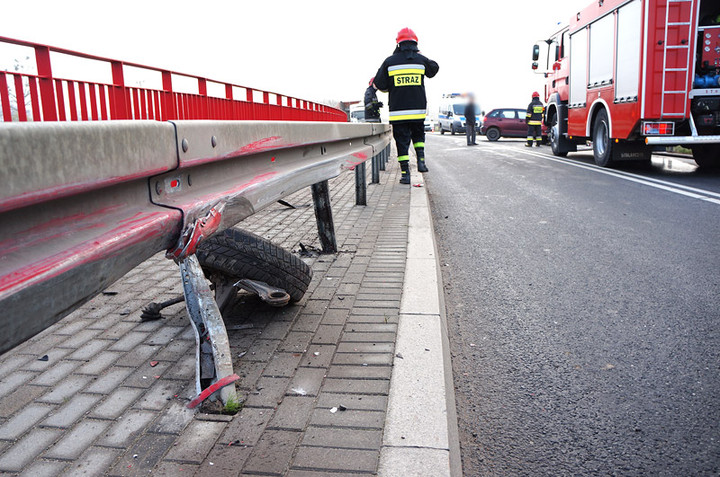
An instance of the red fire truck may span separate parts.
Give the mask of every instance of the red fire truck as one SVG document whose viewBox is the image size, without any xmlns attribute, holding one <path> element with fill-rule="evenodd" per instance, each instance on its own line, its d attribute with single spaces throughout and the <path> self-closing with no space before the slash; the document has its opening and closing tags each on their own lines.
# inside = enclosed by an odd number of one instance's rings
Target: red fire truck
<svg viewBox="0 0 720 477">
<path fill-rule="evenodd" d="M 592 141 L 595 161 L 599 166 L 609 166 L 618 161 L 649 161 L 653 149 L 681 144 L 692 149 L 695 160 L 700 167 L 720 166 L 720 0 L 596 0 L 593 4 L 573 16 L 569 25 L 533 47 L 533 69 L 540 70 L 539 62 L 545 63 L 541 69 L 548 81 L 545 88 L 547 106 L 545 120 L 553 153 L 559 157 L 576 150 L 577 145 Z"/>
</svg>

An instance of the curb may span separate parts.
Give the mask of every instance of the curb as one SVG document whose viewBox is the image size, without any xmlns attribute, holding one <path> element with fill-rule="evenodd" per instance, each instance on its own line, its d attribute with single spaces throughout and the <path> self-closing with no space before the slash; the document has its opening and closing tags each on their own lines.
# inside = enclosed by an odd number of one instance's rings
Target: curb
<svg viewBox="0 0 720 477">
<path fill-rule="evenodd" d="M 442 285 L 428 196 L 422 176 L 413 169 L 412 184 L 423 184 L 411 190 L 407 261 L 401 304 L 394 363 L 391 379 L 387 414 L 378 472 L 380 476 L 462 476 L 454 391 Z"/>
</svg>

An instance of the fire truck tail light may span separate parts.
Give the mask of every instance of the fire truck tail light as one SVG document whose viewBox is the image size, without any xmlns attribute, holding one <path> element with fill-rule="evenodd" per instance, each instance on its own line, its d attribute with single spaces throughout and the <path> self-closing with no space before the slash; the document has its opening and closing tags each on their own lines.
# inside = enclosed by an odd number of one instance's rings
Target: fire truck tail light
<svg viewBox="0 0 720 477">
<path fill-rule="evenodd" d="M 674 130 L 675 122 L 643 122 L 642 127 L 642 134 L 646 136 L 670 136 L 674 135 Z"/>
</svg>

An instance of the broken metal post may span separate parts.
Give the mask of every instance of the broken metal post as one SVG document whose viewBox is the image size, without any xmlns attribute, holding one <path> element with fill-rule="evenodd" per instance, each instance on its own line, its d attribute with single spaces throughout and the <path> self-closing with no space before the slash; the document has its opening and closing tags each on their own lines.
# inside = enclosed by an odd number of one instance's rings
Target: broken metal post
<svg viewBox="0 0 720 477">
<path fill-rule="evenodd" d="M 337 252 L 337 247 L 330 198 L 328 180 L 316 183 L 311 186 L 318 231 L 323 253 L 329 254 Z"/>
<path fill-rule="evenodd" d="M 198 395 L 205 388 L 226 377 L 233 375 L 232 358 L 226 329 L 219 309 L 202 269 L 194 253 L 179 263 L 187 312 L 195 332 L 197 348 L 196 353 L 196 388 Z M 224 386 L 220 391 L 220 398 L 224 405 L 230 400 L 237 402 L 237 396 L 235 384 Z"/>
<path fill-rule="evenodd" d="M 380 181 L 379 175 L 380 171 L 380 156 L 377 155 L 372 157 L 372 183 L 377 185 Z"/>
<path fill-rule="evenodd" d="M 356 200 L 356 205 L 367 205 L 366 194 L 367 190 L 366 169 L 366 163 L 364 162 L 355 166 L 355 178 Z"/>
</svg>

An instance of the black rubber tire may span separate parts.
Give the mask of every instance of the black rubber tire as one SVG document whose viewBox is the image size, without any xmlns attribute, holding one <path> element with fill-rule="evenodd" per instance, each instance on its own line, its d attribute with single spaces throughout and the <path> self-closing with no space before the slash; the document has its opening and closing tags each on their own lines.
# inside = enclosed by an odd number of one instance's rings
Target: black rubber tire
<svg viewBox="0 0 720 477">
<path fill-rule="evenodd" d="M 451 125 L 451 135 L 456 135 L 456 131 L 454 125 L 455 124 Z"/>
<path fill-rule="evenodd" d="M 440 127 L 440 134 L 443 135 L 445 134 L 445 130 L 443 128 L 441 124 Z"/>
<path fill-rule="evenodd" d="M 560 150 L 560 136 L 558 122 L 557 118 L 557 114 L 554 114 L 550 122 L 550 127 L 548 139 L 550 143 L 553 155 L 560 157 L 566 157 L 568 153 Z"/>
<path fill-rule="evenodd" d="M 500 131 L 498 128 L 494 127 L 489 127 L 491 128 L 488 128 L 485 134 L 488 141 L 489 141 L 493 142 L 498 141 L 501 136 Z"/>
<path fill-rule="evenodd" d="M 720 146 L 713 144 L 704 144 L 692 146 L 693 158 L 700 169 L 707 170 L 720 168 Z"/>
<path fill-rule="evenodd" d="M 613 144 L 610 135 L 610 129 L 608 116 L 605 110 L 601 109 L 596 117 L 592 132 L 594 160 L 597 165 L 601 167 L 609 167 L 613 166 L 612 153 Z"/>
<path fill-rule="evenodd" d="M 254 234 L 240 229 L 230 228 L 201 243 L 197 251 L 197 257 L 203 269 L 207 275 L 218 272 L 234 279 L 251 279 L 265 282 L 272 286 L 286 290 L 294 302 L 302 299 L 310 283 L 312 276 L 312 269 L 298 257 L 286 250 Z"/>
</svg>

